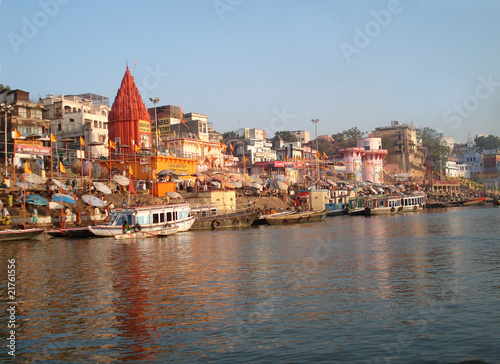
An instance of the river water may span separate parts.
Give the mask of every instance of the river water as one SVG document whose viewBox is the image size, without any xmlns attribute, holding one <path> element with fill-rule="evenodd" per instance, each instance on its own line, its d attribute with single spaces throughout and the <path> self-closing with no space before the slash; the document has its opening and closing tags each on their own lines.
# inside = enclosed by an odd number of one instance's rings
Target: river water
<svg viewBox="0 0 500 364">
<path fill-rule="evenodd" d="M 263 362 L 407 363 L 412 362 L 457 363 L 473 359 L 485 362 L 500 362 L 500 208 L 470 207 L 391 216 L 355 217 L 344 216 L 328 218 L 325 222 L 286 226 L 265 226 L 240 230 L 188 232 L 160 239 L 154 238 L 133 242 L 116 241 L 109 238 L 70 240 L 46 237 L 26 242 L 1 243 L 0 248 L 3 274 L 0 298 L 7 307 L 7 258 L 16 260 L 16 337 L 15 358 L 8 354 L 7 325 L 9 314 L 3 309 L 1 362 L 100 362 Z"/>
</svg>

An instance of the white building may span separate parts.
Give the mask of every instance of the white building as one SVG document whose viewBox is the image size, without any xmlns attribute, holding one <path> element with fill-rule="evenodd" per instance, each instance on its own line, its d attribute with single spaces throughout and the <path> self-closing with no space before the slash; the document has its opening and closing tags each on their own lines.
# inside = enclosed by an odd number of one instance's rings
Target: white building
<svg viewBox="0 0 500 364">
<path fill-rule="evenodd" d="M 101 157 L 108 157 L 108 115 L 110 111 L 109 103 L 109 99 L 105 97 L 93 94 L 82 94 L 80 95 L 59 95 L 61 96 L 48 95 L 41 101 L 45 108 L 44 117 L 51 121 L 51 132 L 57 137 L 57 146 L 59 155 L 66 157 L 66 149 L 68 150 L 67 157 L 70 159 L 79 157 L 80 143 L 81 136 L 87 146 L 81 149 L 88 151 L 86 157 L 92 157 L 93 159 Z M 73 141 L 64 142 L 60 141 L 65 139 Z M 96 145 L 92 146 L 93 143 L 103 143 L 100 145 Z"/>
<path fill-rule="evenodd" d="M 458 157 L 458 163 L 461 164 L 465 164 L 469 166 L 469 170 L 471 174 L 474 173 L 480 173 L 484 172 L 484 168 L 483 159 L 481 154 L 476 152 L 469 152 L 463 154 Z"/>
<path fill-rule="evenodd" d="M 310 135 L 309 131 L 301 130 L 297 131 L 293 131 L 293 134 L 296 136 L 297 140 L 303 144 L 304 144 L 308 143 L 310 140 Z"/>
<path fill-rule="evenodd" d="M 448 177 L 454 177 L 465 178 L 470 179 L 470 169 L 469 165 L 465 164 L 462 164 L 458 163 L 458 158 L 453 158 L 449 157 L 445 164 L 445 175 Z"/>
</svg>

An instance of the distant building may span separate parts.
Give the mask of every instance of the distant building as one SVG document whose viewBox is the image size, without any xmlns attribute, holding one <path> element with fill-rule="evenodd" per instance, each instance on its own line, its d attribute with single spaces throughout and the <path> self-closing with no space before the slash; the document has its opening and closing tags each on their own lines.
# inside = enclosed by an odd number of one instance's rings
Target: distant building
<svg viewBox="0 0 500 364">
<path fill-rule="evenodd" d="M 459 162 L 459 158 L 454 156 L 449 156 L 447 161 L 445 163 L 445 176 L 448 177 L 461 178 L 465 178 L 469 179 L 470 177 L 470 169 L 469 165 L 465 164 L 460 164 Z"/>
<path fill-rule="evenodd" d="M 393 120 L 390 127 L 378 127 L 369 136 L 381 138 L 384 149 L 387 149 L 388 153 L 385 163 L 393 165 L 397 165 L 397 169 L 396 173 L 405 173 L 418 178 L 424 178 L 426 173 L 425 162 L 426 152 L 420 141 L 417 137 L 416 128 L 412 125 L 406 124 L 402 124 L 397 120 Z"/>
<path fill-rule="evenodd" d="M 294 131 L 292 132 L 295 136 L 297 140 L 303 144 L 304 144 L 308 143 L 310 140 L 310 134 L 308 131 L 304 130 L 300 130 L 298 131 Z"/>
<path fill-rule="evenodd" d="M 51 126 L 51 132 L 57 137 L 57 147 L 58 153 L 63 159 L 66 158 L 66 150 L 68 150 L 67 157 L 70 160 L 76 158 L 85 157 L 79 155 L 80 147 L 80 137 L 82 138 L 87 147 L 82 147 L 82 151 L 88 150 L 94 159 L 101 156 L 108 157 L 108 115 L 110 111 L 109 103 L 109 99 L 95 94 L 83 94 L 81 95 L 59 95 L 61 96 L 48 95 L 41 101 L 45 108 L 44 117 L 50 120 Z M 91 146 L 94 142 L 101 143 L 101 145 Z M 69 139 L 73 140 L 69 142 L 61 142 Z M 57 148 L 54 144 L 52 148 Z"/>
<path fill-rule="evenodd" d="M 346 175 L 356 181 L 370 181 L 374 183 L 383 183 L 384 179 L 384 167 L 383 163 L 389 151 L 382 149 L 382 143 L 380 138 L 363 138 L 357 140 L 357 146 L 353 147 L 340 149 L 340 154 L 346 167 Z"/>
<path fill-rule="evenodd" d="M 4 164 L 5 156 L 5 150 L 7 150 L 7 156 L 8 164 L 20 167 L 27 161 L 36 161 L 36 168 L 48 168 L 51 154 L 50 143 L 50 121 L 43 118 L 44 105 L 40 103 L 30 101 L 28 92 L 17 89 L 10 91 L 4 90 L 0 95 L 0 107 L 1 129 L 5 134 L 0 136 L 1 150 L 2 159 L 0 163 Z M 16 131 L 22 135 L 17 138 L 15 136 Z"/>
</svg>

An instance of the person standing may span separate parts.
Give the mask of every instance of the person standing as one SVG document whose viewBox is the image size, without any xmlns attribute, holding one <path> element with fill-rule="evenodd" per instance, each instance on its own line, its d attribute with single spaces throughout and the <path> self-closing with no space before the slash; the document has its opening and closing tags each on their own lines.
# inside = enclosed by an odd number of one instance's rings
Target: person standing
<svg viewBox="0 0 500 364">
<path fill-rule="evenodd" d="M 9 207 L 12 207 L 13 205 L 13 192 L 11 191 L 8 196 L 8 203 Z"/>
<path fill-rule="evenodd" d="M 33 209 L 32 217 L 33 219 L 33 224 L 36 224 L 38 221 L 38 212 L 35 206 Z"/>
</svg>

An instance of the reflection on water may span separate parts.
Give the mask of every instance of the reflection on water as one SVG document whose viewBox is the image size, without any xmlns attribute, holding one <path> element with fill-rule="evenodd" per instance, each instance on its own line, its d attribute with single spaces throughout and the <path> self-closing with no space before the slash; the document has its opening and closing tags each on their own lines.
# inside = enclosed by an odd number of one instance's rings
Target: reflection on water
<svg viewBox="0 0 500 364">
<path fill-rule="evenodd" d="M 17 260 L 18 336 L 17 361 L 32 362 L 39 360 L 68 362 L 85 361 L 110 362 L 217 361 L 265 361 L 410 362 L 421 361 L 456 362 L 469 358 L 496 361 L 500 323 L 498 310 L 500 249 L 498 235 L 500 210 L 492 208 L 470 208 L 444 212 L 369 217 L 337 217 L 318 223 L 221 231 L 189 232 L 160 239 L 151 238 L 135 242 L 117 242 L 112 239 L 67 240 L 46 238 L 29 242 L 3 243 L 0 247 L 1 256 Z M 2 362 L 10 360 L 4 349 L 0 354 Z M 5 286 L 1 293 L 2 301 L 7 303 Z"/>
</svg>

